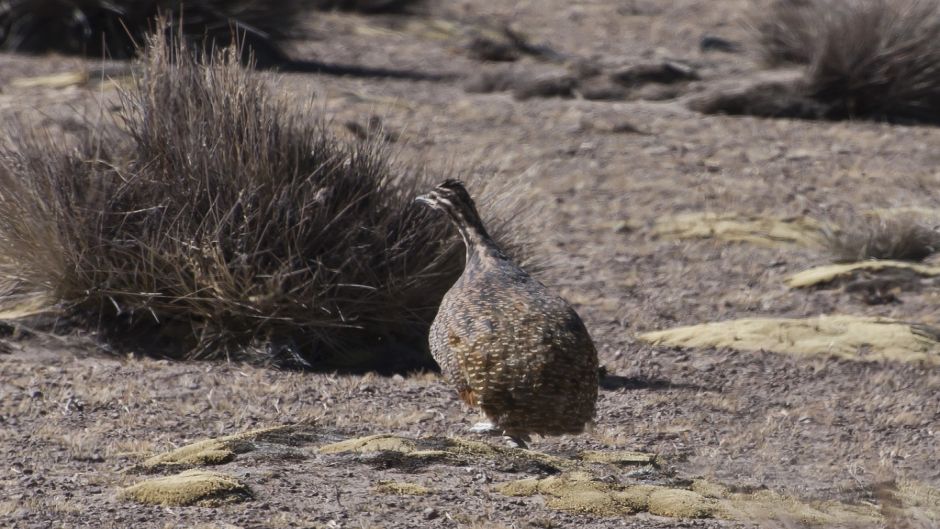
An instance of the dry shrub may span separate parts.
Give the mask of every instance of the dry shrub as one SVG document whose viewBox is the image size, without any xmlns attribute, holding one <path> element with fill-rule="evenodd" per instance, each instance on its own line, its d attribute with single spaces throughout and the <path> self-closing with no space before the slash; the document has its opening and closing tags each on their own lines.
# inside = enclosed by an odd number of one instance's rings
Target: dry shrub
<svg viewBox="0 0 940 529">
<path fill-rule="evenodd" d="M 105 55 L 118 59 L 132 57 L 159 14 L 179 24 L 177 30 L 190 38 L 192 43 L 210 42 L 225 47 L 233 42 L 233 29 L 253 52 L 259 64 L 265 65 L 283 62 L 285 57 L 278 43 L 296 33 L 306 11 L 316 4 L 316 0 L 9 0 L 0 2 L 0 48 L 13 51 L 39 52 L 54 51 L 98 57 Z"/>
<path fill-rule="evenodd" d="M 924 219 L 914 214 L 868 214 L 847 216 L 838 223 L 838 227 L 827 227 L 823 229 L 824 243 L 836 262 L 852 262 L 873 259 L 886 259 L 920 261 L 940 250 L 940 233 Z"/>
<path fill-rule="evenodd" d="M 379 368 L 427 362 L 427 331 L 442 297 L 463 270 L 463 248 L 446 219 L 412 201 L 439 179 L 392 161 L 386 147 L 370 142 L 341 143 L 320 123 L 291 112 L 285 101 L 268 93 L 264 76 L 241 69 L 233 51 L 200 57 L 160 33 L 151 39 L 134 85 L 123 94 L 116 124 L 87 129 L 66 140 L 16 124 L 0 157 L 0 300 L 7 306 L 39 298 L 57 304 L 78 323 L 102 331 L 110 343 L 123 344 L 166 356 L 190 358 L 236 358 L 275 362 L 294 361 L 315 366 Z M 520 256 L 522 236 L 516 225 L 508 236 L 513 216 L 526 210 L 510 200 L 492 200 L 493 184 L 480 200 L 494 233 L 510 252 Z"/>
<path fill-rule="evenodd" d="M 775 0 L 756 23 L 764 57 L 771 63 L 794 62 L 806 64 L 804 94 L 826 105 L 826 117 L 832 119 L 863 117 L 896 121 L 940 122 L 940 3 L 936 0 Z"/>
</svg>

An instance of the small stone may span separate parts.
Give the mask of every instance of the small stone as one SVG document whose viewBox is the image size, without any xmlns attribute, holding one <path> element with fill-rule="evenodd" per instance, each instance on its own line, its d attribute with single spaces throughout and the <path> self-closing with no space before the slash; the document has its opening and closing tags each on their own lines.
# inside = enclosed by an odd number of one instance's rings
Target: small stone
<svg viewBox="0 0 940 529">
<path fill-rule="evenodd" d="M 422 511 L 423 518 L 427 520 L 431 520 L 435 519 L 439 517 L 439 513 L 436 509 L 432 507 L 428 507 Z"/>
<path fill-rule="evenodd" d="M 700 40 L 699 47 L 702 52 L 714 51 L 728 53 L 736 53 L 741 51 L 741 47 L 738 43 L 730 41 L 721 37 L 710 35 L 705 35 Z"/>
</svg>

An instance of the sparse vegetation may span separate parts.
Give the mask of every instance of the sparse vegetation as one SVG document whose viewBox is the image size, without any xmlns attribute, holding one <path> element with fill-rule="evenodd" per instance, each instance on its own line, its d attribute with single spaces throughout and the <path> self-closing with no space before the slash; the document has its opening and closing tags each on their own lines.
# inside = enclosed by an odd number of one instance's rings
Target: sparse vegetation
<svg viewBox="0 0 940 529">
<path fill-rule="evenodd" d="M 755 23 L 763 57 L 769 64 L 804 63 L 806 70 L 794 98 L 807 97 L 824 105 L 823 118 L 840 119 L 860 117 L 898 121 L 940 122 L 940 3 L 936 0 L 863 0 L 848 2 L 825 0 L 774 0 Z"/>
<path fill-rule="evenodd" d="M 438 177 L 394 164 L 384 146 L 371 142 L 341 143 L 319 122 L 289 111 L 286 103 L 268 92 L 263 77 L 241 68 L 234 50 L 200 57 L 159 31 L 151 40 L 134 85 L 123 94 L 116 124 L 84 130 L 64 139 L 15 124 L 0 155 L 0 291 L 6 306 L 38 299 L 60 306 L 76 323 L 101 330 L 113 342 L 159 351 L 161 355 L 191 358 L 245 358 L 265 362 L 296 362 L 313 366 L 383 367 L 426 363 L 427 330 L 443 295 L 463 269 L 463 252 L 446 220 L 413 203 L 413 198 L 436 183 Z M 521 238 L 506 237 L 505 223 L 490 218 L 494 231 L 510 253 L 519 254 Z"/>
<path fill-rule="evenodd" d="M 0 3 L 0 48 L 13 51 L 36 52 L 54 51 L 98 57 L 105 56 L 121 59 L 133 56 L 149 30 L 153 29 L 158 14 L 178 25 L 175 30 L 187 36 L 193 44 L 206 42 L 220 46 L 233 44 L 233 34 L 243 40 L 245 46 L 253 51 L 258 62 L 261 66 L 282 62 L 285 58 L 279 43 L 296 32 L 305 12 L 317 3 L 313 0 L 193 0 L 184 2 L 180 0 L 12 0 Z"/>
<path fill-rule="evenodd" d="M 910 214 L 883 215 L 870 214 L 847 217 L 836 226 L 827 226 L 822 229 L 824 245 L 830 252 L 836 262 L 851 262 L 872 259 L 886 259 L 920 261 L 940 250 L 940 233 L 923 219 Z"/>
</svg>

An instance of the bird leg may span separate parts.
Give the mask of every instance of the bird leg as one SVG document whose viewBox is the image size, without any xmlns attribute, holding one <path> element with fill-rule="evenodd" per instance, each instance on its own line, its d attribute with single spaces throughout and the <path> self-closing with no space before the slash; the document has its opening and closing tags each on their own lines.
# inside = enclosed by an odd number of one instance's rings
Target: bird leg
<svg viewBox="0 0 940 529">
<path fill-rule="evenodd" d="M 528 449 L 527 443 L 532 441 L 531 440 L 530 436 L 526 434 L 518 434 L 506 432 L 504 438 L 508 444 L 511 448 Z"/>
</svg>

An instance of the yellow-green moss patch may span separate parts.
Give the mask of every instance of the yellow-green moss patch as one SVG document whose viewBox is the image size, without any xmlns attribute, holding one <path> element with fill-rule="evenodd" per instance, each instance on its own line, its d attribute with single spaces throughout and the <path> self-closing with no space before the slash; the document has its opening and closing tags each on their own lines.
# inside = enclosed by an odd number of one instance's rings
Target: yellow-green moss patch
<svg viewBox="0 0 940 529">
<path fill-rule="evenodd" d="M 612 464 L 620 466 L 651 465 L 657 464 L 657 456 L 653 454 L 629 451 L 585 451 L 580 454 L 581 461 L 591 463 L 603 463 Z"/>
<path fill-rule="evenodd" d="M 527 461 L 558 469 L 567 469 L 576 467 L 576 463 L 570 460 L 531 450 L 514 448 L 506 446 L 497 446 L 483 442 L 455 437 L 446 439 L 448 446 L 446 450 L 460 456 L 468 456 L 491 460 L 498 459 L 506 460 Z"/>
<path fill-rule="evenodd" d="M 716 502 L 692 491 L 649 485 L 620 485 L 596 481 L 586 472 L 570 472 L 538 480 L 530 479 L 496 485 L 495 490 L 505 495 L 518 496 L 529 496 L 537 493 L 546 496 L 546 503 L 549 507 L 565 511 L 608 516 L 626 515 L 645 511 L 662 516 L 693 518 L 712 517 L 716 507 Z"/>
<path fill-rule="evenodd" d="M 773 521 L 778 523 L 789 522 L 795 525 L 820 526 L 839 526 L 863 527 L 889 524 L 893 520 L 925 520 L 933 523 L 940 522 L 940 491 L 920 483 L 908 482 L 877 487 L 875 496 L 880 498 L 880 505 L 868 504 L 853 505 L 832 501 L 804 501 L 768 490 L 760 490 L 752 492 L 733 492 L 725 485 L 698 479 L 690 487 L 704 496 L 719 499 L 719 517 L 755 522 Z"/>
<path fill-rule="evenodd" d="M 432 490 L 422 485 L 414 483 L 390 481 L 381 481 L 373 488 L 377 493 L 400 495 L 415 495 L 417 496 L 430 494 Z"/>
<path fill-rule="evenodd" d="M 729 493 L 729 489 L 724 485 L 704 480 L 697 480 L 692 483 L 691 490 L 700 494 L 705 497 L 712 498 L 725 498 Z"/>
<path fill-rule="evenodd" d="M 824 284 L 862 272 L 897 271 L 908 271 L 926 277 L 940 276 L 940 267 L 901 261 L 885 260 L 872 260 L 859 262 L 827 265 L 808 269 L 790 276 L 786 281 L 787 285 L 793 288 L 803 288 Z"/>
<path fill-rule="evenodd" d="M 820 244 L 820 225 L 817 221 L 803 217 L 786 218 L 782 219 L 732 213 L 709 213 L 697 212 L 683 214 L 660 220 L 653 228 L 654 234 L 662 237 L 682 239 L 711 238 L 728 241 L 756 243 L 767 246 L 775 246 L 783 244 L 796 244 L 804 246 L 815 246 Z"/>
<path fill-rule="evenodd" d="M 882 318 L 846 316 L 837 315 L 798 319 L 745 319 L 696 325 L 640 334 L 638 338 L 649 343 L 692 348 L 726 347 L 744 351 L 757 351 L 761 350 L 802 355 L 831 355 L 853 360 L 886 360 L 940 364 L 940 343 L 913 331 L 910 324 Z"/>
<path fill-rule="evenodd" d="M 668 488 L 663 487 L 652 491 L 649 496 L 648 505 L 648 512 L 655 515 L 679 518 L 708 518 L 714 516 L 717 504 L 715 500 L 707 498 L 691 490 Z"/>
<path fill-rule="evenodd" d="M 928 521 L 934 526 L 940 526 L 940 489 L 934 488 L 921 483 L 905 481 L 896 485 L 893 489 L 889 488 L 886 492 L 892 497 L 894 504 L 885 509 L 885 515 L 900 519 L 911 519 Z"/>
<path fill-rule="evenodd" d="M 721 510 L 720 516 L 726 518 L 759 523 L 769 521 L 791 523 L 795 525 L 828 527 L 835 526 L 873 526 L 882 520 L 875 506 L 867 505 L 856 506 L 833 501 L 803 501 L 767 490 L 748 493 L 728 493 L 724 499 L 720 500 Z"/>
<path fill-rule="evenodd" d="M 653 492 L 660 488 L 659 486 L 640 484 L 630 486 L 614 492 L 613 494 L 619 504 L 629 509 L 624 512 L 644 512 L 648 511 L 650 498 Z"/>
<path fill-rule="evenodd" d="M 416 445 L 413 441 L 401 437 L 388 434 L 380 434 L 359 438 L 350 439 L 322 446 L 318 449 L 320 453 L 329 454 L 348 452 L 357 452 L 361 453 L 383 451 L 394 451 L 408 454 L 417 451 Z"/>
<path fill-rule="evenodd" d="M 538 493 L 539 486 L 541 480 L 534 478 L 530 478 L 526 479 L 497 484 L 493 488 L 500 493 L 507 496 L 531 496 Z"/>
<path fill-rule="evenodd" d="M 218 473 L 194 469 L 170 476 L 149 479 L 123 489 L 120 495 L 123 499 L 131 500 L 146 504 L 168 506 L 187 506 L 191 505 L 208 506 L 217 506 L 245 500 L 250 496 L 248 488 L 236 478 Z"/>
<path fill-rule="evenodd" d="M 749 522 L 790 521 L 799 525 L 823 527 L 834 526 L 868 526 L 883 521 L 876 506 L 869 505 L 855 506 L 832 501 L 818 502 L 806 502 L 765 490 L 748 493 L 731 492 L 726 486 L 705 481 L 695 481 L 689 489 L 643 484 L 619 484 L 602 482 L 583 472 L 571 472 L 542 479 L 527 479 L 495 485 L 493 489 L 502 494 L 512 496 L 531 496 L 537 494 L 544 496 L 546 505 L 554 509 L 606 516 L 624 516 L 640 512 L 675 518 L 717 518 Z M 922 493 L 919 497 L 931 497 Z M 930 500 L 920 502 L 930 504 Z"/>
<path fill-rule="evenodd" d="M 509 464 L 526 464 L 559 469 L 565 469 L 577 466 L 577 462 L 534 451 L 498 446 L 478 441 L 456 438 L 413 440 L 388 434 L 381 434 L 351 439 L 319 447 L 320 453 L 327 454 L 383 452 L 392 452 L 400 454 L 412 460 L 427 461 L 441 459 L 459 462 L 468 462 L 484 460 L 501 462 Z"/>
<path fill-rule="evenodd" d="M 156 455 L 144 461 L 141 465 L 145 470 L 154 470 L 158 468 L 177 467 L 188 467 L 223 464 L 232 460 L 236 454 L 252 450 L 257 442 L 270 441 L 283 441 L 296 431 L 297 427 L 292 425 L 285 425 L 254 430 L 213 439 L 209 439 L 186 445 L 168 452 Z"/>
</svg>

